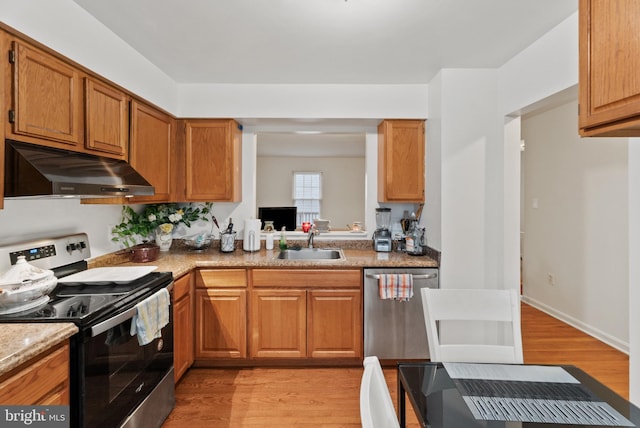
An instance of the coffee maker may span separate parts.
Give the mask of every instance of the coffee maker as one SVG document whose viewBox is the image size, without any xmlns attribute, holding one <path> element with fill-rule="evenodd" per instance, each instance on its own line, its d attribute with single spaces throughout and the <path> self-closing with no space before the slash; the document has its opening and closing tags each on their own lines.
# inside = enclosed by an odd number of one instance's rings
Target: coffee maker
<svg viewBox="0 0 640 428">
<path fill-rule="evenodd" d="M 392 237 L 389 229 L 391 216 L 391 208 L 376 208 L 376 229 L 373 234 L 373 246 L 375 251 L 382 252 L 390 252 L 392 249 Z"/>
</svg>

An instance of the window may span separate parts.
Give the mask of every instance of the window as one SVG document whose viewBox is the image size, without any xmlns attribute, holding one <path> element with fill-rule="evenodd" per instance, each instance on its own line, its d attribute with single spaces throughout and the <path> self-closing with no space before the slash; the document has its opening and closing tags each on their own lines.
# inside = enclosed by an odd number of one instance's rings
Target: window
<svg viewBox="0 0 640 428">
<path fill-rule="evenodd" d="M 293 181 L 293 200 L 294 204 L 297 208 L 297 227 L 301 226 L 302 222 L 312 222 L 314 218 L 319 218 L 321 205 L 322 191 L 322 173 L 318 172 L 294 172 Z"/>
</svg>

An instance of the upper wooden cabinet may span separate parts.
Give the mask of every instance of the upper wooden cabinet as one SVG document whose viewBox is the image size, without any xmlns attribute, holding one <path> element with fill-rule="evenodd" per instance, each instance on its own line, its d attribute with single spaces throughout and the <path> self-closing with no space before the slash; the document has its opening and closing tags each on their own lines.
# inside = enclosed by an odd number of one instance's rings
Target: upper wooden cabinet
<svg viewBox="0 0 640 428">
<path fill-rule="evenodd" d="M 123 92 L 89 78 L 85 78 L 86 143 L 88 150 L 114 155 L 119 158 L 126 159 L 129 129 L 128 98 Z"/>
<path fill-rule="evenodd" d="M 95 154 L 118 159 L 127 159 L 129 132 L 128 120 L 129 116 L 128 97 L 123 91 L 98 79 L 79 67 L 52 54 L 16 38 L 11 40 L 9 56 L 11 70 L 7 79 L 8 91 L 12 95 L 7 97 L 9 125 L 6 129 L 6 137 L 18 140 L 62 149 Z"/>
<path fill-rule="evenodd" d="M 194 202 L 211 201 L 240 202 L 242 197 L 241 166 L 242 159 L 241 152 L 241 141 L 242 133 L 238 123 L 230 119 L 219 119 L 215 120 L 184 120 L 185 127 L 184 156 L 184 201 Z"/>
<path fill-rule="evenodd" d="M 580 106 L 579 119 L 580 134 L 584 136 L 640 136 L 640 53 L 640 3 L 636 0 L 579 0 L 579 102 Z"/>
<path fill-rule="evenodd" d="M 409 202 L 420 203 L 425 201 L 425 122 L 421 120 L 384 120 L 378 127 L 378 202 Z"/>
<path fill-rule="evenodd" d="M 63 62 L 37 49 L 17 41 L 13 41 L 9 61 L 13 66 L 12 93 L 12 101 L 9 107 L 9 120 L 13 124 L 7 130 L 7 137 L 19 139 L 23 136 L 36 138 L 54 142 L 46 145 L 67 149 L 81 146 L 84 136 L 82 79 L 78 70 Z"/>
<path fill-rule="evenodd" d="M 140 196 L 131 198 L 131 203 L 166 202 L 172 201 L 172 161 L 175 157 L 174 150 L 175 119 L 168 115 L 146 104 L 133 100 L 131 104 L 131 113 L 129 159 L 131 166 L 155 187 L 155 196 Z"/>
</svg>

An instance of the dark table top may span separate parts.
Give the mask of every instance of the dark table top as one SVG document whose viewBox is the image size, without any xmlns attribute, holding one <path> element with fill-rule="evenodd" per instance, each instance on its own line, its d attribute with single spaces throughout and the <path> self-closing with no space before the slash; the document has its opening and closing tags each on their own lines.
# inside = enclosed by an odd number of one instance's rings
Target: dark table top
<svg viewBox="0 0 640 428">
<path fill-rule="evenodd" d="M 404 390 L 422 426 L 432 428 L 498 428 L 569 427 L 573 428 L 586 427 L 603 427 L 599 425 L 575 425 L 521 422 L 487 421 L 475 419 L 454 383 L 441 363 L 423 362 L 425 363 L 398 363 L 398 377 L 399 393 Z M 629 402 L 575 366 L 561 366 L 578 381 L 603 401 L 610 405 L 622 415 L 640 428 L 640 409 Z M 399 407 L 403 403 L 399 396 Z M 399 409 L 401 416 L 404 409 Z"/>
</svg>

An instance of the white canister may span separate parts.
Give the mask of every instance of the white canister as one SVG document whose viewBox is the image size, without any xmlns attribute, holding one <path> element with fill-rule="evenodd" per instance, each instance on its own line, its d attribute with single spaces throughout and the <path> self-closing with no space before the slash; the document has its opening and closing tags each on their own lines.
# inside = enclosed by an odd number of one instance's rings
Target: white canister
<svg viewBox="0 0 640 428">
<path fill-rule="evenodd" d="M 273 232 L 267 232 L 266 235 L 265 246 L 267 250 L 273 250 L 274 246 L 274 241 Z"/>
<path fill-rule="evenodd" d="M 244 224 L 243 247 L 244 251 L 260 251 L 260 231 L 262 223 L 260 219 L 247 219 Z"/>
</svg>

